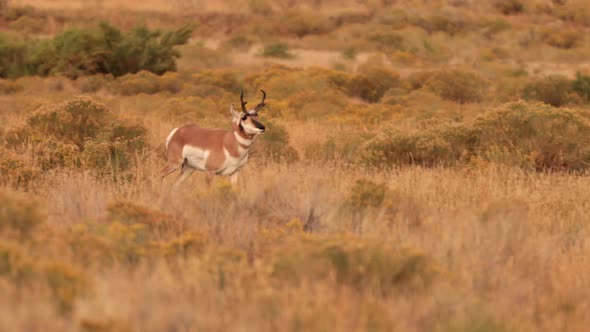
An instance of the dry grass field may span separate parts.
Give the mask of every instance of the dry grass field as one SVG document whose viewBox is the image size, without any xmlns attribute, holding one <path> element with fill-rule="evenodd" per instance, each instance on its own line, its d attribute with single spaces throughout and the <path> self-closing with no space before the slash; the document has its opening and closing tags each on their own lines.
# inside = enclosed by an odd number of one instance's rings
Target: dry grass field
<svg viewBox="0 0 590 332">
<path fill-rule="evenodd" d="M 438 331 L 443 332 L 586 331 L 590 325 L 590 155 L 590 11 L 584 0 L 355 0 L 141 1 L 0 0 L 0 331 Z M 259 113 L 268 129 L 255 144 L 236 188 L 220 176 L 208 187 L 204 174 L 195 173 L 178 191 L 167 194 L 173 174 L 162 185 L 159 173 L 164 164 L 164 141 L 172 129 L 186 123 L 230 128 L 229 104 L 238 104 L 241 88 L 252 105 L 265 88 L 268 106 Z"/>
</svg>

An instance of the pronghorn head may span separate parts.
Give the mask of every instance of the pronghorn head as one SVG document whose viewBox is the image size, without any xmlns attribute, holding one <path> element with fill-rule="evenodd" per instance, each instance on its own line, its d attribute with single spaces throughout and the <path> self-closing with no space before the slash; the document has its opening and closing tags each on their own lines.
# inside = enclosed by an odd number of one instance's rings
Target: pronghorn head
<svg viewBox="0 0 590 332">
<path fill-rule="evenodd" d="M 241 111 L 239 112 L 234 108 L 233 103 L 230 107 L 230 112 L 232 116 L 234 122 L 241 131 L 242 129 L 244 133 L 248 135 L 255 135 L 262 134 L 265 130 L 265 126 L 258 121 L 258 112 L 265 106 L 265 102 L 266 94 L 264 90 L 261 90 L 262 94 L 262 98 L 261 102 L 252 109 L 248 110 L 247 111 L 246 106 L 247 102 L 244 102 L 243 97 L 243 90 L 240 95 L 241 107 Z"/>
</svg>

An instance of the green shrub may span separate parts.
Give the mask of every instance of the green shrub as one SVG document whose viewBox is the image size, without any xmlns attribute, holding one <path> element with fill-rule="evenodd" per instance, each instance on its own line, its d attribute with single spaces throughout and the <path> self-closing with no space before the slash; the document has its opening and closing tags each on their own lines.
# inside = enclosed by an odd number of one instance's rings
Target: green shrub
<svg viewBox="0 0 590 332">
<path fill-rule="evenodd" d="M 293 56 L 289 51 L 289 47 L 286 43 L 278 42 L 279 43 L 274 43 L 266 45 L 263 50 L 262 55 L 262 56 L 266 57 L 287 58 L 292 58 Z"/>
<path fill-rule="evenodd" d="M 537 100 L 556 107 L 562 106 L 568 103 L 570 93 L 573 92 L 572 83 L 565 77 L 557 75 L 553 75 L 537 80 L 526 85 L 523 91 L 523 97 L 528 100 Z"/>
<path fill-rule="evenodd" d="M 125 33 L 104 22 L 97 28 L 71 29 L 66 31 L 50 40 L 10 40 L 6 37 L 0 38 L 0 77 L 11 78 L 26 75 L 47 75 L 53 73 L 60 73 L 70 78 L 101 73 L 119 76 L 129 73 L 134 73 L 144 70 L 160 75 L 167 71 L 174 71 L 176 67 L 176 58 L 180 57 L 180 53 L 174 48 L 187 42 L 193 28 L 188 26 L 169 32 L 152 31 L 141 25 Z"/>
</svg>

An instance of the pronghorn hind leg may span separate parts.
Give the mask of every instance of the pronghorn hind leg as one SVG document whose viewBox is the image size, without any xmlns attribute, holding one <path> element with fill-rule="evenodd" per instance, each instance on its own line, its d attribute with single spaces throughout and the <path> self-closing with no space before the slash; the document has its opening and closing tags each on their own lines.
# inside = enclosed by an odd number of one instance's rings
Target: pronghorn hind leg
<svg viewBox="0 0 590 332">
<path fill-rule="evenodd" d="M 180 165 L 174 165 L 168 164 L 160 171 L 160 175 L 162 182 L 166 176 L 174 172 L 180 168 L 182 166 Z"/>
<path fill-rule="evenodd" d="M 191 176 L 196 169 L 189 166 L 185 163 L 183 163 L 179 177 L 177 179 L 173 185 L 172 188 L 173 191 L 177 191 L 180 185 L 187 179 Z"/>
</svg>

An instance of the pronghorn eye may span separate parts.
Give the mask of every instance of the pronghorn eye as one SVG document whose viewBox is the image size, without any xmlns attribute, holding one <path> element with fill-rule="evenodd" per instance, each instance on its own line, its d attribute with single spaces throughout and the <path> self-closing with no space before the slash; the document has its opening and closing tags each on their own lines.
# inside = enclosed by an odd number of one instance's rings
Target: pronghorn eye
<svg viewBox="0 0 590 332">
<path fill-rule="evenodd" d="M 247 119 L 248 115 L 244 115 L 242 118 L 243 122 L 244 121 Z"/>
</svg>

